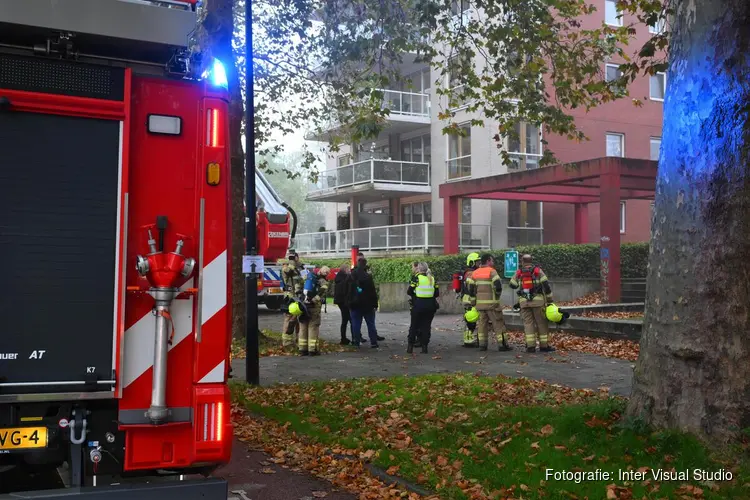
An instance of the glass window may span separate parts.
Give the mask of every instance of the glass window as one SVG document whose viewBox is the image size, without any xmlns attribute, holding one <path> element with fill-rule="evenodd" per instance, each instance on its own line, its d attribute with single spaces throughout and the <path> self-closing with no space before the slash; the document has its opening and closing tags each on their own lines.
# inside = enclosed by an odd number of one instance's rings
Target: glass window
<svg viewBox="0 0 750 500">
<path fill-rule="evenodd" d="M 541 216 L 541 202 L 532 202 L 513 200 L 508 200 L 508 227 L 519 228 L 541 228 L 542 223 Z"/>
<path fill-rule="evenodd" d="M 471 199 L 465 198 L 461 200 L 461 224 L 470 224 L 472 218 L 471 203 Z"/>
<path fill-rule="evenodd" d="M 461 98 L 461 94 L 464 90 L 465 85 L 461 81 L 459 76 L 460 72 L 460 62 L 456 56 L 448 60 L 448 76 L 449 98 L 449 107 L 460 107 L 465 104 L 465 100 Z"/>
<path fill-rule="evenodd" d="M 534 124 L 520 122 L 515 125 L 514 130 L 517 137 L 508 136 L 508 151 L 510 155 L 512 163 L 508 168 L 512 170 L 537 168 L 541 157 L 542 144 L 541 143 L 541 132 L 540 127 Z"/>
<path fill-rule="evenodd" d="M 666 82 L 666 73 L 657 73 L 650 76 L 650 98 L 653 100 L 664 101 Z"/>
<path fill-rule="evenodd" d="M 622 14 L 617 8 L 616 4 L 616 0 L 605 0 L 605 22 L 610 25 L 617 26 L 622 26 L 623 24 Z"/>
<path fill-rule="evenodd" d="M 471 128 L 468 123 L 460 127 L 466 136 L 450 134 L 448 140 L 448 179 L 453 179 L 463 177 L 471 176 Z"/>
<path fill-rule="evenodd" d="M 349 154 L 346 154 L 338 156 L 338 167 L 341 167 L 347 165 L 351 162 L 351 155 Z"/>
<path fill-rule="evenodd" d="M 659 159 L 661 143 L 661 138 L 656 138 L 652 137 L 650 140 L 650 160 L 658 161 Z"/>
<path fill-rule="evenodd" d="M 431 222 L 431 202 L 424 202 L 420 203 L 413 203 L 402 205 L 402 224 L 418 223 L 423 222 Z"/>
<path fill-rule="evenodd" d="M 624 136 L 621 134 L 611 133 L 606 135 L 606 156 L 624 157 Z"/>
<path fill-rule="evenodd" d="M 453 0 L 451 3 L 451 11 L 452 15 L 456 16 L 470 9 L 470 4 L 469 0 Z"/>
<path fill-rule="evenodd" d="M 626 204 L 625 202 L 621 202 L 620 207 L 620 233 L 624 235 L 626 228 L 625 224 L 626 218 Z"/>
</svg>

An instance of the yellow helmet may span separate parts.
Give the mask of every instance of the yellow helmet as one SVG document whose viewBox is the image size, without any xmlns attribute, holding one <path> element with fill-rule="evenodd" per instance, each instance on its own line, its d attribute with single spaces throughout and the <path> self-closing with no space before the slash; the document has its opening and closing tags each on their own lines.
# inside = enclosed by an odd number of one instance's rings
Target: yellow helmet
<svg viewBox="0 0 750 500">
<path fill-rule="evenodd" d="M 466 265 L 469 266 L 473 266 L 476 262 L 480 260 L 480 256 L 477 252 L 472 252 L 467 256 Z"/>
<path fill-rule="evenodd" d="M 550 304 L 546 308 L 545 313 L 547 320 L 554 323 L 559 323 L 563 319 L 563 315 L 555 304 Z"/>
<path fill-rule="evenodd" d="M 303 312 L 298 302 L 294 301 L 289 305 L 288 310 L 289 314 L 293 315 L 294 316 L 298 316 L 302 315 Z"/>
<path fill-rule="evenodd" d="M 472 306 L 472 308 L 466 311 L 464 315 L 465 320 L 469 323 L 475 323 L 477 322 L 479 318 L 479 314 L 476 308 Z"/>
</svg>

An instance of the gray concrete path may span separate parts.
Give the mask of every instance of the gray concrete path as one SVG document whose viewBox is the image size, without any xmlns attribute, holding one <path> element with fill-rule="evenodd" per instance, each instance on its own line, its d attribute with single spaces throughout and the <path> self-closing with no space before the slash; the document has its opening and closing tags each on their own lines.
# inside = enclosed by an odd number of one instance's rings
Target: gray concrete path
<svg viewBox="0 0 750 500">
<path fill-rule="evenodd" d="M 493 339 L 487 352 L 462 347 L 462 321 L 459 315 L 437 315 L 433 323 L 432 338 L 427 355 L 420 352 L 409 355 L 405 352 L 409 317 L 407 312 L 377 313 L 376 322 L 378 333 L 386 338 L 376 350 L 366 345 L 353 352 L 328 354 L 317 357 L 278 356 L 260 358 L 261 385 L 315 380 L 346 379 L 362 377 L 388 377 L 400 375 L 419 375 L 432 373 L 475 372 L 491 375 L 499 374 L 545 380 L 549 382 L 577 388 L 609 387 L 612 393 L 628 396 L 631 392 L 633 364 L 627 361 L 574 352 L 545 354 L 527 354 L 522 345 L 514 345 L 515 351 L 499 353 Z M 323 314 L 321 337 L 329 342 L 339 342 L 340 312 L 336 306 L 329 305 L 327 314 Z M 259 324 L 262 329 L 281 330 L 282 314 L 269 311 L 261 305 Z M 243 380 L 245 375 L 245 360 L 234 360 L 233 365 L 233 379 Z M 363 337 L 366 337 L 366 328 L 363 323 Z M 351 339 L 351 333 L 349 328 L 346 335 Z"/>
</svg>

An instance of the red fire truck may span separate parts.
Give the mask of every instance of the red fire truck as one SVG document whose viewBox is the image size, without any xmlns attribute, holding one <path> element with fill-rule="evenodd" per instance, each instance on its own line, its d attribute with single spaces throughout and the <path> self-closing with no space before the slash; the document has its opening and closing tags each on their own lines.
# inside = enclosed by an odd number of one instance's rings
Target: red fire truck
<svg viewBox="0 0 750 500">
<path fill-rule="evenodd" d="M 231 225 L 226 74 L 220 61 L 204 61 L 189 52 L 188 41 L 197 24 L 196 0 L 0 0 L 0 283 L 0 469 L 57 468 L 67 463 L 69 486 L 96 489 L 91 498 L 136 497 L 227 498 L 227 482 L 211 479 L 102 488 L 104 477 L 204 474 L 229 461 L 232 434 L 228 378 L 231 323 Z"/>
</svg>

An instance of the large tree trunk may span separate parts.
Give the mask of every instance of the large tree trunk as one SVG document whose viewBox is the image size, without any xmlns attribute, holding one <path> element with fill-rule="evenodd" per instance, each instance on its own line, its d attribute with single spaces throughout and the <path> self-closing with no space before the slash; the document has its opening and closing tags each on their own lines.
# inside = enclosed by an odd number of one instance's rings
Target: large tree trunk
<svg viewBox="0 0 750 500">
<path fill-rule="evenodd" d="M 667 95 L 664 110 L 664 124 L 649 264 L 648 294 L 640 356 L 637 362 L 629 413 L 657 427 L 684 429 L 717 443 L 734 439 L 741 429 L 750 427 L 750 148 L 750 3 L 746 0 L 693 0 L 677 2 L 671 45 Z"/>
<path fill-rule="evenodd" d="M 231 159 L 230 167 L 232 200 L 232 313 L 232 332 L 234 338 L 244 338 L 245 305 L 244 276 L 242 272 L 242 256 L 244 252 L 243 238 L 245 225 L 244 212 L 244 194 L 245 174 L 244 155 L 241 142 L 244 111 L 240 81 L 232 46 L 234 30 L 234 8 L 235 0 L 210 0 L 206 2 L 207 16 L 212 16 L 204 23 L 208 28 L 211 44 L 211 53 L 224 64 L 227 74 L 230 97 L 230 122 L 229 139 Z"/>
</svg>

